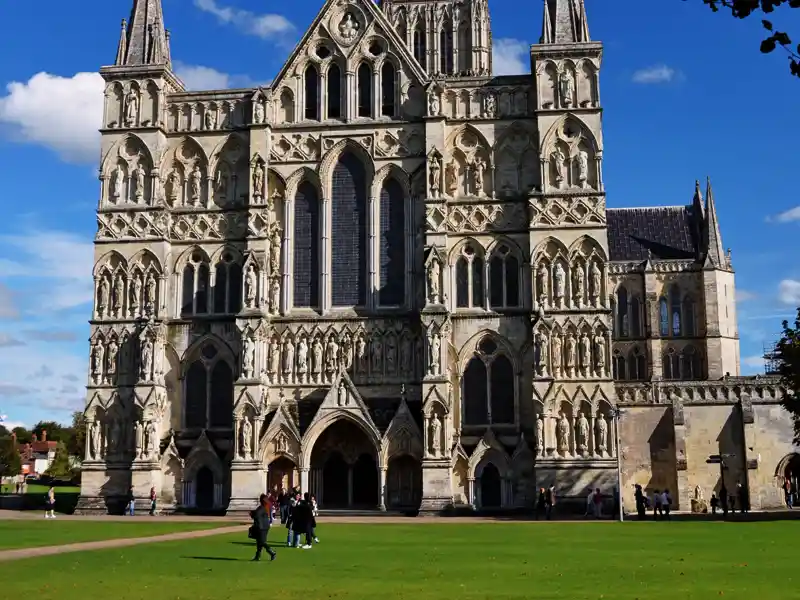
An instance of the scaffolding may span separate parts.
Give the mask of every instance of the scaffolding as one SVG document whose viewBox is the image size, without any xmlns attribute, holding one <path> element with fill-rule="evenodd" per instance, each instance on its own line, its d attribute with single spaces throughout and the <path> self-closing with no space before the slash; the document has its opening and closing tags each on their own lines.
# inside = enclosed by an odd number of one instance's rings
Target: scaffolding
<svg viewBox="0 0 800 600">
<path fill-rule="evenodd" d="M 765 375 L 779 375 L 780 362 L 777 350 L 777 343 L 763 344 L 763 355 L 765 363 Z"/>
</svg>

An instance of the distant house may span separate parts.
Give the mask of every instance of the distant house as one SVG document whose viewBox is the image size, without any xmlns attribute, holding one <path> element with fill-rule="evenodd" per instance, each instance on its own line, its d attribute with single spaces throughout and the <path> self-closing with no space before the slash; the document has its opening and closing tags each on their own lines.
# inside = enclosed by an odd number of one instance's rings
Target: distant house
<svg viewBox="0 0 800 600">
<path fill-rule="evenodd" d="M 55 458 L 57 442 L 47 440 L 47 431 L 43 430 L 40 439 L 34 434 L 30 443 L 22 444 L 18 446 L 21 458 L 22 466 L 22 474 L 26 476 L 38 476 L 44 474 Z M 12 433 L 13 438 L 17 437 Z"/>
</svg>

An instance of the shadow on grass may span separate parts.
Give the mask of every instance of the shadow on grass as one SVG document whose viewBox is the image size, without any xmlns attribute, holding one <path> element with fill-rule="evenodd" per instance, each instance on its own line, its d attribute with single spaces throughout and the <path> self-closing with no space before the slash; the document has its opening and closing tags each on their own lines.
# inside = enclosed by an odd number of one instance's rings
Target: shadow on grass
<svg viewBox="0 0 800 600">
<path fill-rule="evenodd" d="M 231 562 L 238 562 L 247 561 L 250 559 L 242 559 L 226 557 L 219 557 L 197 556 L 184 556 L 181 558 L 196 560 L 214 561 Z"/>
</svg>

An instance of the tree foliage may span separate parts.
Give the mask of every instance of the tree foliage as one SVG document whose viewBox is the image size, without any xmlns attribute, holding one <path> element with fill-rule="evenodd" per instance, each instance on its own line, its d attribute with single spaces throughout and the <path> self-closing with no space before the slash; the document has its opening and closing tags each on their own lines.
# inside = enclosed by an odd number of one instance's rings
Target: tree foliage
<svg viewBox="0 0 800 600">
<path fill-rule="evenodd" d="M 17 442 L 21 444 L 29 443 L 32 439 L 31 432 L 25 428 L 19 426 L 13 428 L 12 432 L 16 435 Z"/>
<path fill-rule="evenodd" d="M 800 445 L 800 308 L 798 308 L 797 315 L 792 328 L 787 320 L 782 323 L 782 335 L 776 347 L 775 357 L 778 362 L 778 372 L 787 391 L 787 395 L 783 403 L 784 408 L 791 413 L 794 419 L 794 442 Z"/>
<path fill-rule="evenodd" d="M 0 476 L 6 477 L 11 476 L 15 476 L 20 473 L 22 468 L 20 455 L 17 447 L 11 438 L 0 439 Z"/>
<path fill-rule="evenodd" d="M 776 8 L 786 5 L 790 8 L 800 8 L 800 0 L 701 0 L 716 13 L 722 9 L 728 10 L 733 17 L 743 19 L 750 17 L 760 11 L 766 14 L 773 13 Z M 791 39 L 787 32 L 777 30 L 769 20 L 762 18 L 762 26 L 768 34 L 766 38 L 762 40 L 760 48 L 761 52 L 767 54 L 774 52 L 778 48 L 782 48 L 788 55 L 790 63 L 790 71 L 792 75 L 800 77 L 800 44 L 793 48 Z"/>
<path fill-rule="evenodd" d="M 71 433 L 69 429 L 58 423 L 53 421 L 41 421 L 36 424 L 32 430 L 32 434 L 36 435 L 38 440 L 42 442 L 43 436 L 43 432 L 46 432 L 47 441 L 63 442 L 67 441 Z"/>
<path fill-rule="evenodd" d="M 65 442 L 58 442 L 53 462 L 49 466 L 45 474 L 55 478 L 59 478 L 70 477 L 72 474 L 72 467 L 71 467 L 69 454 Z"/>
<path fill-rule="evenodd" d="M 85 449 L 86 431 L 86 422 L 82 411 L 75 411 L 72 416 L 72 424 L 69 430 L 69 437 L 66 441 L 69 454 L 78 457 L 82 457 Z"/>
</svg>

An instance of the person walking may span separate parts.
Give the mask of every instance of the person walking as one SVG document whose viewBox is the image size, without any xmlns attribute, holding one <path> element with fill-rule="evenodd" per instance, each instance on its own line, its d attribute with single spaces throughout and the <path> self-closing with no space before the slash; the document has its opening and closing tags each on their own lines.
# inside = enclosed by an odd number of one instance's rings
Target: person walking
<svg viewBox="0 0 800 600">
<path fill-rule="evenodd" d="M 130 486 L 127 498 L 127 509 L 129 516 L 133 517 L 135 513 L 135 497 L 134 488 Z"/>
<path fill-rule="evenodd" d="M 661 501 L 662 513 L 666 520 L 670 520 L 671 498 L 669 492 L 666 488 L 661 495 Z"/>
<path fill-rule="evenodd" d="M 262 494 L 259 499 L 259 507 L 250 513 L 253 520 L 253 532 L 255 536 L 257 547 L 253 561 L 259 561 L 263 550 L 266 550 L 270 557 L 270 561 L 275 560 L 276 554 L 268 544 L 267 540 L 271 522 L 271 507 L 267 495 Z"/>
<path fill-rule="evenodd" d="M 556 502 L 555 488 L 552 484 L 548 489 L 545 498 L 545 514 L 547 520 L 551 520 L 553 509 Z"/>
<path fill-rule="evenodd" d="M 315 544 L 319 544 L 319 540 L 316 534 L 316 519 L 318 515 L 318 507 L 316 499 L 314 495 L 310 495 L 313 523 L 312 534 L 313 540 Z"/>
<path fill-rule="evenodd" d="M 156 508 L 157 496 L 156 492 L 155 487 L 151 487 L 149 496 L 150 502 L 150 510 L 149 512 L 150 516 L 155 516 L 156 512 Z"/>
<path fill-rule="evenodd" d="M 50 487 L 46 496 L 45 518 L 50 519 L 56 519 L 54 512 L 55 504 L 55 491 L 54 487 Z"/>
<path fill-rule="evenodd" d="M 535 519 L 538 521 L 541 515 L 545 514 L 546 504 L 546 493 L 545 488 L 541 487 L 539 491 L 538 497 L 535 509 Z"/>
<path fill-rule="evenodd" d="M 639 520 L 644 520 L 646 517 L 647 499 L 643 492 L 642 488 L 640 484 L 635 484 L 635 501 L 636 505 L 637 513 Z"/>
<path fill-rule="evenodd" d="M 294 513 L 298 503 L 299 497 L 293 496 L 289 499 L 287 506 L 285 523 L 287 530 L 287 538 L 286 547 L 292 547 L 296 546 L 299 538 L 295 536 L 293 523 L 294 517 Z"/>
<path fill-rule="evenodd" d="M 737 494 L 739 501 L 739 509 L 741 514 L 745 514 L 749 512 L 749 498 L 748 494 L 747 489 L 740 481 L 737 485 Z"/>
<path fill-rule="evenodd" d="M 727 519 L 729 507 L 729 500 L 727 488 L 725 486 L 724 482 L 723 482 L 720 489 L 719 496 L 720 507 L 722 508 L 723 514 L 723 518 Z"/>
<path fill-rule="evenodd" d="M 653 507 L 654 520 L 658 520 L 662 512 L 662 496 L 659 490 L 654 490 L 652 503 Z"/>
<path fill-rule="evenodd" d="M 299 548 L 306 549 L 312 548 L 312 533 L 314 522 L 311 505 L 309 499 L 309 494 L 305 493 L 303 499 L 298 502 L 293 509 L 292 514 L 292 529 L 294 536 L 294 546 Z M 305 535 L 305 544 L 301 545 L 300 540 L 301 535 Z"/>
</svg>

